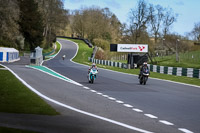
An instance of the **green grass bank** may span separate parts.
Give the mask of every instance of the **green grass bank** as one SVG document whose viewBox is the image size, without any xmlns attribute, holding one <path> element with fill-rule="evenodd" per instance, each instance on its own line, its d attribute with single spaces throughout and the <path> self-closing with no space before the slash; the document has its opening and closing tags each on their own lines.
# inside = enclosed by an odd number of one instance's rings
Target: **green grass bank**
<svg viewBox="0 0 200 133">
<path fill-rule="evenodd" d="M 44 115 L 58 115 L 59 113 L 57 112 L 41 98 L 26 87 L 9 71 L 7 70 L 1 70 L 0 68 L 0 84 L 1 82 L 0 91 L 0 112 L 13 113 L 33 114 Z"/>
</svg>

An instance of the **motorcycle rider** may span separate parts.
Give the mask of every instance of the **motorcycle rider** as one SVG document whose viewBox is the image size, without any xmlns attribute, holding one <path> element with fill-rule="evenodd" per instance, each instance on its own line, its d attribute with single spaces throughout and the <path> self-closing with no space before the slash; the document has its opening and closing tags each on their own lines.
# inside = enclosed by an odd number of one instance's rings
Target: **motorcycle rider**
<svg viewBox="0 0 200 133">
<path fill-rule="evenodd" d="M 149 69 L 147 65 L 147 61 L 146 63 L 145 61 L 140 69 L 140 73 L 138 79 L 140 79 L 140 78 L 143 73 L 143 69 L 145 68 L 149 70 Z M 150 72 L 149 73 L 150 75 Z"/>
<path fill-rule="evenodd" d="M 63 55 L 62 57 L 63 61 L 66 57 L 66 55 Z"/>
<path fill-rule="evenodd" d="M 95 63 L 91 64 L 93 65 L 88 69 L 88 75 L 90 72 L 90 70 L 94 68 L 98 71 L 97 67 Z"/>
</svg>

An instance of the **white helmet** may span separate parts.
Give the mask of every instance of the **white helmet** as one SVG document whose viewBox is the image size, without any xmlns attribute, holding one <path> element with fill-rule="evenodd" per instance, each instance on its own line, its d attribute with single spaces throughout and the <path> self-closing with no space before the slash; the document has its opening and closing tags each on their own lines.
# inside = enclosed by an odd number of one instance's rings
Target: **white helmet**
<svg viewBox="0 0 200 133">
<path fill-rule="evenodd" d="M 96 67 L 96 64 L 94 63 L 93 62 L 92 67 Z"/>
<path fill-rule="evenodd" d="M 143 66 L 147 66 L 147 62 L 145 62 L 144 61 Z"/>
</svg>

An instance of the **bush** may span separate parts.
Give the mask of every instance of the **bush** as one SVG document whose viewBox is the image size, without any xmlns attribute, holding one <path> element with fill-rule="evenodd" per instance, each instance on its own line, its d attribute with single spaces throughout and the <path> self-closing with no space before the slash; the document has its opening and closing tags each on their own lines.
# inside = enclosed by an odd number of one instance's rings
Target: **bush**
<svg viewBox="0 0 200 133">
<path fill-rule="evenodd" d="M 110 53 L 111 52 L 107 51 L 102 50 L 104 49 L 98 48 L 98 52 L 97 50 L 95 57 L 97 59 L 105 60 L 109 60 L 110 58 Z"/>
<path fill-rule="evenodd" d="M 5 40 L 0 40 L 0 46 L 7 47 L 15 47 L 15 46 L 12 42 Z"/>
<path fill-rule="evenodd" d="M 100 47 L 104 50 L 109 50 L 110 44 L 108 41 L 101 39 L 97 38 L 93 40 L 94 45 Z"/>
</svg>

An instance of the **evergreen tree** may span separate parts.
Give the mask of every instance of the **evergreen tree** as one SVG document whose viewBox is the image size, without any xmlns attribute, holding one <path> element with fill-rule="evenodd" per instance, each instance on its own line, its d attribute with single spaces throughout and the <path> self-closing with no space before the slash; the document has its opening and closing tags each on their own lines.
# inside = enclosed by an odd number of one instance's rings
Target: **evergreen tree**
<svg viewBox="0 0 200 133">
<path fill-rule="evenodd" d="M 43 27 L 44 29 L 43 23 L 43 19 L 41 14 L 38 9 L 38 4 L 33 0 L 18 0 L 20 9 L 20 20 L 19 18 L 20 32 L 21 32 L 25 39 L 25 45 L 29 45 L 30 50 L 34 50 L 34 48 L 41 45 L 43 40 Z"/>
</svg>

